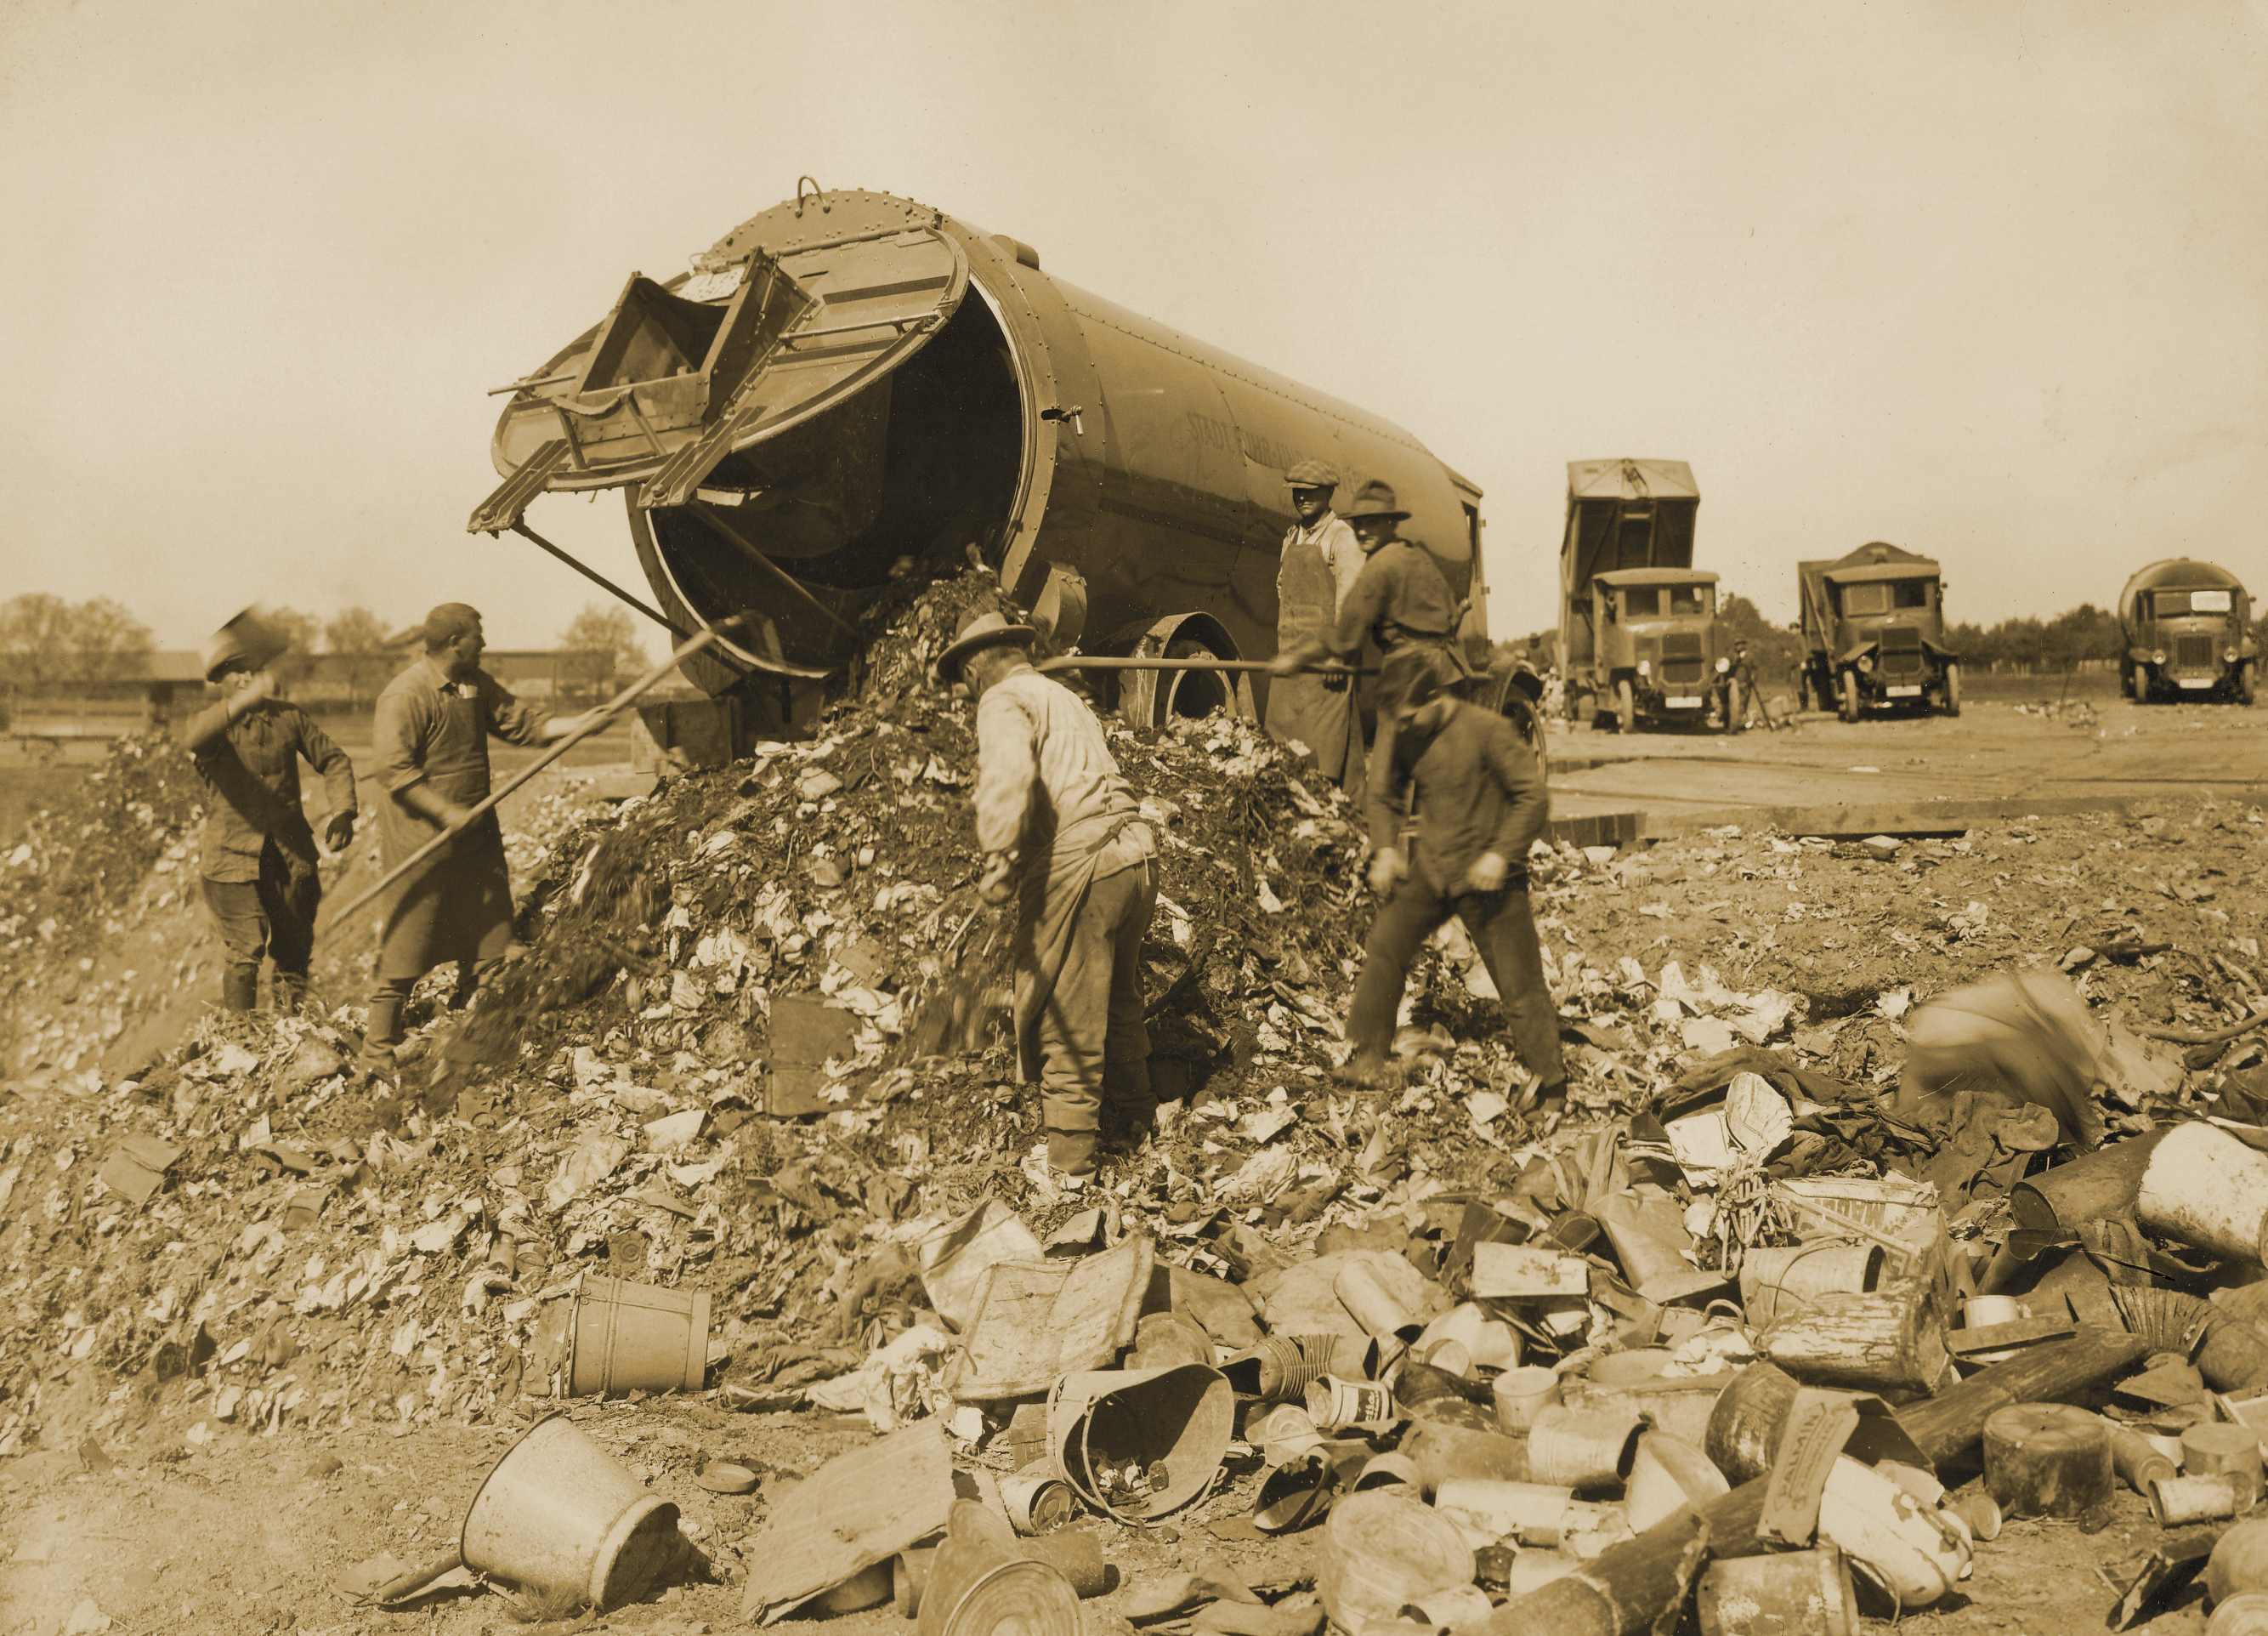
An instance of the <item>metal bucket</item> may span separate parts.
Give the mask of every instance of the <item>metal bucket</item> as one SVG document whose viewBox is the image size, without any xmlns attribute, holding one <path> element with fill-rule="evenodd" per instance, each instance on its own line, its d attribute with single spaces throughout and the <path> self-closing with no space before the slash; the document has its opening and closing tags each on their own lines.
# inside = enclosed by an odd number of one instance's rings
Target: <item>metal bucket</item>
<svg viewBox="0 0 2268 1636">
<path fill-rule="evenodd" d="M 1702 1636 L 1857 1636 L 1859 1626 L 1848 1559 L 1838 1550 L 1825 1549 L 1712 1560 L 1697 1586 L 1696 1611 Z"/>
<path fill-rule="evenodd" d="M 1209 1367 L 1185 1365 L 1155 1371 L 1084 1371 L 1068 1374 L 1057 1383 L 1049 1403 L 1049 1447 L 1064 1479 L 1085 1499 L 1120 1522 L 1156 1519 L 1205 1492 L 1225 1456 L 1234 1422 L 1234 1396 L 1225 1376 Z M 1105 1479 L 1105 1471 L 1122 1472 L 1130 1467 L 1150 1485 L 1145 1494 Z"/>
<path fill-rule="evenodd" d="M 571 1352 L 567 1372 L 570 1395 L 623 1396 L 634 1391 L 701 1391 L 704 1387 L 711 1300 L 708 1293 L 674 1289 L 586 1275 L 578 1293 L 571 1330 Z"/>
<path fill-rule="evenodd" d="M 563 1417 L 556 1413 L 537 1421 L 490 1472 L 468 1509 L 460 1531 L 460 1553 L 467 1567 L 508 1582 L 544 1601 L 586 1603 L 604 1610 L 637 1598 L 678 1551 L 677 1507 L 646 1491 L 617 1461 Z"/>
<path fill-rule="evenodd" d="M 956 1500 L 951 1509 L 946 1539 L 932 1559 L 927 1580 L 919 1595 L 918 1636 L 994 1636 L 994 1632 L 1011 1632 L 1014 1636 L 1078 1636 L 1079 1619 L 1077 1595 L 1064 1572 L 1051 1563 L 1019 1552 L 1012 1534 L 975 1501 Z"/>
<path fill-rule="evenodd" d="M 1528 1460 L 1532 1482 L 1578 1488 L 1616 1483 L 1630 1477 L 1643 1423 L 1635 1414 L 1572 1410 L 1562 1406 L 1544 1410 L 1536 1414 L 1528 1435 Z"/>
<path fill-rule="evenodd" d="M 2205 1636 L 2268 1636 L 2268 1592 L 2247 1591 L 2228 1598 L 2217 1606 L 2205 1630 Z"/>
<path fill-rule="evenodd" d="M 1748 1323 L 1761 1330 L 1778 1316 L 1791 1315 L 1811 1306 L 1821 1294 L 1842 1292 L 1869 1293 L 1878 1286 L 1886 1254 L 1881 1246 L 1820 1240 L 1791 1247 L 1751 1249 L 1744 1257 L 1740 1279 L 1742 1303 Z"/>
<path fill-rule="evenodd" d="M 1710 1499 L 1730 1492 L 1730 1485 L 1722 1473 L 1692 1444 L 1656 1429 L 1640 1436 L 1624 1501 L 1631 1528 L 1642 1533 L 1689 1505 L 1697 1510 Z"/>
<path fill-rule="evenodd" d="M 1475 1570 L 1473 1551 L 1450 1522 L 1418 1501 L 1389 1491 L 1353 1494 L 1337 1503 L 1326 1524 L 1316 1573 L 1316 1588 L 1331 1621 L 1343 1630 L 1359 1632 L 1370 1623 L 1393 1623 L 1403 1607 L 1429 1595 L 1471 1584 Z"/>
</svg>

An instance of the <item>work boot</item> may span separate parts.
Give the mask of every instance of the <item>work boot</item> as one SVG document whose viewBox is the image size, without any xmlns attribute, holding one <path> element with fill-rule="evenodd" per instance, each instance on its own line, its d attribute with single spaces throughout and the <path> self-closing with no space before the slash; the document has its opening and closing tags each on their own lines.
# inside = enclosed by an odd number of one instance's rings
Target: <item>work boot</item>
<svg viewBox="0 0 2268 1636">
<path fill-rule="evenodd" d="M 1374 1091 L 1384 1087 L 1388 1083 L 1388 1069 L 1383 1057 L 1359 1053 L 1330 1071 L 1328 1076 L 1333 1082 L 1358 1090 Z"/>
<path fill-rule="evenodd" d="M 1049 1130 L 1046 1131 L 1049 1163 L 1054 1168 L 1073 1176 L 1090 1176 L 1096 1171 L 1095 1154 L 1100 1140 L 1098 1131 L 1066 1131 Z"/>
<path fill-rule="evenodd" d="M 225 1009 L 232 1012 L 249 1012 L 256 1006 L 258 988 L 258 969 L 231 966 L 223 972 L 222 1003 Z"/>
<path fill-rule="evenodd" d="M 281 1015 L 300 1016 L 307 1001 L 309 987 L 308 975 L 305 973 L 285 973 L 278 971 L 276 975 L 274 984 L 275 1008 Z"/>
<path fill-rule="evenodd" d="M 398 996 L 381 996 L 370 1000 L 362 1055 L 364 1062 L 389 1072 L 395 1065 L 395 1049 L 403 1039 L 401 1020 L 403 1000 Z"/>
</svg>

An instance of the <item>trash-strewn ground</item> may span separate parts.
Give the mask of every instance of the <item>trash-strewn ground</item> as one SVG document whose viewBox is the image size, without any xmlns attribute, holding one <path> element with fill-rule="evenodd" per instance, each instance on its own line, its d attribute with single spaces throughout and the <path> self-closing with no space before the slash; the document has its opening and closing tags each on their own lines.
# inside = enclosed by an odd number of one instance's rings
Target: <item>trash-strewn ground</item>
<svg viewBox="0 0 2268 1636">
<path fill-rule="evenodd" d="M 1162 836 L 1160 905 L 1145 961 L 1165 1121 L 1157 1140 L 1071 1190 L 1032 1159 L 1038 1131 L 997 1028 L 1007 933 L 976 905 L 967 813 L 973 712 L 920 679 L 981 582 L 972 578 L 901 606 L 816 738 L 621 800 L 570 777 L 513 810 L 511 844 L 530 952 L 469 1014 L 431 979 L 396 1081 L 352 1080 L 367 933 L 328 939 L 316 972 L 328 1006 L 306 1019 L 212 1017 L 216 970 L 195 890 L 192 778 L 171 748 L 135 741 L 0 857 L 0 1627 L 32 1631 L 490 1629 L 511 1619 L 494 1594 L 386 1613 L 341 1591 L 341 1573 L 384 1553 L 412 1566 L 446 1547 L 485 1468 L 548 1405 L 560 1362 L 544 1322 L 585 1273 L 711 1293 L 711 1389 L 571 1410 L 633 1472 L 680 1505 L 704 1566 L 608 1624 L 660 1629 L 733 1625 L 766 1499 L 895 1420 L 946 1407 L 932 1364 L 884 1379 L 865 1360 L 927 1321 L 918 1245 L 939 1224 L 997 1199 L 1060 1251 L 1150 1235 L 1160 1260 L 1239 1283 L 1358 1241 L 1438 1270 L 1464 1198 L 1515 1198 L 1553 1217 L 1576 1201 L 1538 1183 L 1551 1158 L 1637 1116 L 1681 1110 L 1744 1049 L 1850 1093 L 1798 1112 L 1771 1175 L 1922 1175 L 1943 1131 L 1889 1115 L 1914 1008 L 1957 986 L 2024 968 L 2067 973 L 2102 1023 L 2211 1030 L 2261 1004 L 2263 814 L 2191 799 L 2124 817 L 2058 816 L 1877 844 L 1721 829 L 1631 852 L 1539 848 L 1534 896 L 1576 1077 L 1564 1115 L 1522 1113 L 1527 1079 L 1497 1041 L 1484 976 L 1454 937 L 1426 956 L 1411 995 L 1402 1083 L 1366 1099 L 1328 1081 L 1369 907 L 1345 806 L 1251 729 L 1218 719 L 1112 741 Z M 2014 1522 L 1919 1628 L 2078 1629 L 2112 1600 L 2091 1571 L 2159 1536 L 2124 1490 L 2107 1532 Z M 1292 1590 L 1314 1570 L 1318 1530 L 1224 1542 L 1207 1525 L 1248 1514 L 1263 1471 L 1258 1453 L 1233 1452 L 1212 1497 L 1146 1529 L 1090 1518 L 1127 1582 L 1221 1554 L 1256 1588 Z M 2102 1103 L 2112 1135 L 2230 1104 L 2251 1121 L 2255 1035 L 2210 1049 L 2138 1044 Z M 833 1002 L 834 1048 L 792 1065 L 773 1050 L 772 1020 L 816 998 Z M 1956 1242 L 2006 1234 L 1989 1189 L 1951 1218 Z M 713 1495 L 692 1479 L 718 1461 L 756 1468 L 756 1495 Z M 1618 1344 L 1616 1308 L 1599 1305 L 1562 1345 Z M 376 873 L 367 836 L 342 865 L 334 899 Z M 888 1606 L 835 1622 L 852 1632 L 900 1626 Z M 2193 1607 L 2154 1628 L 2198 1628 Z"/>
</svg>

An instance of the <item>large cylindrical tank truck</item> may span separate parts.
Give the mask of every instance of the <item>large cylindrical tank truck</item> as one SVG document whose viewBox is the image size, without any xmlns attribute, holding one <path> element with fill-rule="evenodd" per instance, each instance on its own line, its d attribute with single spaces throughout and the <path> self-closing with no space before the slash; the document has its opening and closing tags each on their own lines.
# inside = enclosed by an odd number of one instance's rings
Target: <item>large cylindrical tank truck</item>
<svg viewBox="0 0 2268 1636">
<path fill-rule="evenodd" d="M 2153 564 L 2132 577 L 2121 593 L 2118 609 L 2124 649 L 2120 661 L 2122 692 L 2140 703 L 2220 698 L 2250 705 L 2256 698 L 2258 649 L 2252 634 L 2249 596 L 2236 577 L 2213 564 L 2177 557 Z"/>
<path fill-rule="evenodd" d="M 909 200 L 867 191 L 819 193 L 799 185 L 799 195 L 745 221 L 666 282 L 633 274 L 606 318 L 510 387 L 491 451 L 504 483 L 471 517 L 474 531 L 534 534 L 522 515 L 538 494 L 620 488 L 654 607 L 610 586 L 681 634 L 745 613 L 755 617 L 685 666 L 701 689 L 740 698 L 760 727 L 806 721 L 848 658 L 859 615 L 899 577 L 948 574 L 980 559 L 1019 602 L 1045 613 L 1058 645 L 1101 653 L 1266 659 L 1275 649 L 1278 545 L 1292 519 L 1285 474 L 1306 459 L 1335 468 L 1343 506 L 1366 479 L 1389 483 L 1411 516 L 1402 534 L 1429 549 L 1469 608 L 1461 635 L 1485 645 L 1478 491 L 1401 428 L 1051 277 L 1035 249 Z M 1118 704 L 1141 725 L 1256 701 L 1219 672 L 1126 673 Z"/>
</svg>

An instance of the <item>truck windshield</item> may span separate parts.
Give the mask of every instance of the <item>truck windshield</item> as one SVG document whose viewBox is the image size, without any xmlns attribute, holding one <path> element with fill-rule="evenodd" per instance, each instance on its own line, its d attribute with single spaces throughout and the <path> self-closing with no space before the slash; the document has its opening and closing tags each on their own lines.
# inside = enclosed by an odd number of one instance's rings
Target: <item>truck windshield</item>
<svg viewBox="0 0 2268 1636">
<path fill-rule="evenodd" d="M 2196 590 L 2192 591 L 2161 591 L 2154 593 L 2153 601 L 2155 615 L 2161 618 L 2196 613 L 2228 613 L 2231 608 L 2231 595 L 2227 590 Z"/>
<path fill-rule="evenodd" d="M 1668 587 L 1670 611 L 1673 615 L 1705 615 L 1711 611 L 1712 588 L 1705 584 Z"/>
<path fill-rule="evenodd" d="M 1637 587 L 1625 589 L 1623 593 L 1624 614 L 1626 618 L 1649 618 L 1660 616 L 1660 590 L 1657 587 Z"/>
<path fill-rule="evenodd" d="M 1912 579 L 1895 581 L 1874 581 L 1842 586 L 1840 589 L 1842 612 L 1845 616 L 1887 614 L 1896 609 L 1926 608 L 1931 605 L 1932 579 Z"/>
</svg>

